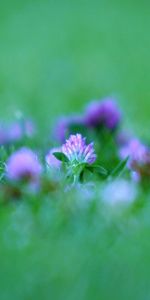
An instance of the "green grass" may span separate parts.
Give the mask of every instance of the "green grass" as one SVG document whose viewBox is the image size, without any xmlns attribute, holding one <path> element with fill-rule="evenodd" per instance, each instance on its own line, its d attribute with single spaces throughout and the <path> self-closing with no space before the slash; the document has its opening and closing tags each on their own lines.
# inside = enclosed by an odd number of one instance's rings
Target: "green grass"
<svg viewBox="0 0 150 300">
<path fill-rule="evenodd" d="M 44 126 L 59 114 L 81 108 L 90 99 L 116 93 L 121 100 L 121 104 L 126 110 L 128 120 L 137 131 L 148 136 L 149 112 L 149 70 L 150 66 L 149 53 L 150 48 L 149 33 L 149 5 L 146 0 L 142 3 L 135 1 L 121 3 L 117 0 L 113 1 L 61 1 L 29 0 L 20 2 L 8 0 L 1 4 L 0 39 L 1 43 L 0 52 L 0 110 L 2 115 L 11 113 L 18 107 L 34 115 L 40 122 L 40 126 Z"/>
<path fill-rule="evenodd" d="M 38 203 L 38 207 L 35 202 L 31 205 L 25 201 L 14 205 L 1 208 L 1 218 L 0 227 L 1 247 L 0 251 L 1 259 L 1 271 L 0 282 L 1 299 L 49 299 L 49 298 L 56 299 L 86 299 L 95 299 L 134 299 L 149 299 L 149 284 L 150 266 L 149 261 L 150 257 L 149 250 L 149 232 L 150 224 L 149 217 L 150 209 L 149 204 L 144 203 L 144 208 L 136 209 L 127 212 L 120 212 L 110 211 L 107 207 L 103 208 L 100 204 L 100 199 L 97 199 L 89 205 L 81 207 L 76 201 L 74 196 L 70 194 L 68 195 L 62 193 L 62 201 L 54 203 L 52 198 L 46 199 L 35 199 Z"/>
<path fill-rule="evenodd" d="M 146 1 L 126 1 L 122 2 L 118 0 L 108 1 L 59 0 L 53 1 L 39 0 L 13 1 L 7 0 L 0 3 L 0 115 L 2 119 L 9 118 L 13 119 L 16 109 L 21 109 L 25 114 L 33 116 L 37 121 L 39 128 L 43 131 L 49 127 L 58 115 L 81 110 L 88 100 L 109 95 L 116 95 L 125 113 L 126 126 L 132 129 L 135 133 L 144 138 L 149 139 L 150 94 L 149 90 L 150 72 L 150 48 L 149 29 L 150 25 L 149 12 L 150 4 Z M 101 208 L 99 196 L 92 204 L 82 208 L 76 202 L 77 195 L 73 193 L 64 194 L 63 191 L 61 195 L 49 196 L 42 199 L 32 199 L 33 204 L 23 198 L 22 202 L 1 206 L 0 221 L 0 300 L 57 299 L 64 300 L 96 300 L 123 299 L 150 300 L 149 280 L 150 276 L 150 217 L 149 194 L 142 196 L 143 206 L 123 213 L 112 212 L 107 208 Z"/>
</svg>

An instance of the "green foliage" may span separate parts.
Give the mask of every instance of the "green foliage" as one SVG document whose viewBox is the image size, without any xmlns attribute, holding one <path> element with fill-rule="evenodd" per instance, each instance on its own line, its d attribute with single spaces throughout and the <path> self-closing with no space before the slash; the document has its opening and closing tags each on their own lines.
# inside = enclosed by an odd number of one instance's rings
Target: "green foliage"
<svg viewBox="0 0 150 300">
<path fill-rule="evenodd" d="M 66 163 L 70 160 L 68 158 L 64 153 L 60 152 L 54 152 L 53 154 L 58 160 L 63 162 Z"/>
<path fill-rule="evenodd" d="M 148 1 L 122 1 L 117 0 L 99 1 L 66 0 L 62 1 L 34 0 L 18 1 L 7 0 L 0 3 L 0 117 L 12 119 L 15 110 L 19 108 L 35 117 L 38 121 L 39 133 L 37 140 L 32 146 L 36 148 L 41 141 L 45 128 L 49 128 L 56 116 L 81 109 L 87 100 L 115 93 L 119 94 L 122 105 L 125 109 L 127 115 L 126 124 L 131 127 L 145 139 L 149 139 L 149 119 L 150 111 L 149 88 L 150 77 L 149 72 L 150 66 L 149 11 L 150 5 Z M 100 179 L 94 181 L 95 191 L 91 202 L 85 192 L 77 187 L 67 191 L 57 189 L 57 184 L 50 183 L 46 188 L 51 190 L 49 194 L 28 195 L 25 190 L 21 201 L 16 199 L 9 203 L 3 195 L 0 184 L 1 205 L 0 210 L 0 300 L 47 300 L 51 299 L 62 300 L 114 300 L 150 300 L 149 280 L 150 276 L 150 210 L 149 193 L 143 188 L 136 202 L 127 209 L 119 210 L 115 208 L 105 207 L 102 203 L 99 193 L 102 188 Z M 0 149 L 0 178 L 3 173 L 3 163 L 9 154 Z M 103 176 L 107 175 L 107 167 L 110 172 L 110 166 L 103 166 L 98 161 L 98 173 Z M 105 156 L 110 147 L 99 150 Z"/>
<path fill-rule="evenodd" d="M 121 175 L 125 169 L 125 168 L 127 165 L 127 163 L 129 159 L 129 157 L 128 157 L 123 160 L 124 161 L 119 162 L 119 164 L 114 168 L 110 174 L 111 177 L 117 177 Z"/>
<path fill-rule="evenodd" d="M 104 179 L 106 179 L 108 176 L 109 172 L 103 167 L 99 165 L 93 165 L 91 166 L 87 166 L 86 169 L 93 173 L 98 175 Z"/>
</svg>

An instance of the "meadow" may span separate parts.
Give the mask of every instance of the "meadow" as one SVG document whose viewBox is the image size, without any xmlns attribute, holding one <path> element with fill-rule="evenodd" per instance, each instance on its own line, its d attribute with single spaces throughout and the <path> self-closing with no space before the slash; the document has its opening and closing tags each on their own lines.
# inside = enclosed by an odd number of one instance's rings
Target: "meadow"
<svg viewBox="0 0 150 300">
<path fill-rule="evenodd" d="M 16 118 L 16 112 L 21 111 L 27 117 L 33 118 L 37 124 L 38 132 L 37 145 L 47 142 L 51 148 L 51 140 L 47 141 L 51 129 L 55 121 L 59 116 L 82 111 L 85 105 L 92 99 L 100 99 L 110 95 L 117 98 L 118 103 L 123 112 L 124 121 L 123 126 L 144 141 L 150 142 L 149 127 L 150 99 L 149 86 L 150 77 L 149 73 L 150 67 L 149 13 L 150 5 L 147 1 L 129 1 L 121 2 L 117 0 L 109 1 L 60 0 L 52 1 L 41 0 L 13 1 L 7 0 L 0 3 L 0 119 L 9 122 Z M 150 300 L 150 289 L 149 285 L 150 271 L 150 216 L 149 189 L 142 189 L 136 204 L 122 210 L 115 208 L 111 209 L 102 205 L 100 199 L 100 192 L 103 187 L 103 182 L 96 183 L 96 192 L 94 196 L 94 200 L 85 204 L 84 190 L 73 189 L 66 192 L 63 187 L 47 196 L 39 194 L 29 196 L 27 191 L 19 201 L 10 201 L 0 204 L 0 300 L 56 299 L 61 300 L 120 299 Z"/>
</svg>

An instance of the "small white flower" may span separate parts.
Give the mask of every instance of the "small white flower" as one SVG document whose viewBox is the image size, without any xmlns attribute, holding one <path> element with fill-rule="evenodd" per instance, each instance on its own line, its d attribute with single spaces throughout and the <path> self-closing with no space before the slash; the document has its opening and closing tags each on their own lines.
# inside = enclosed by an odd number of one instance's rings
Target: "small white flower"
<svg viewBox="0 0 150 300">
<path fill-rule="evenodd" d="M 106 185 L 104 187 L 101 194 L 102 198 L 103 201 L 108 204 L 113 205 L 121 203 L 124 204 L 129 204 L 133 202 L 136 199 L 137 195 L 137 187 L 135 183 L 123 179 L 119 179 L 109 183 Z"/>
</svg>

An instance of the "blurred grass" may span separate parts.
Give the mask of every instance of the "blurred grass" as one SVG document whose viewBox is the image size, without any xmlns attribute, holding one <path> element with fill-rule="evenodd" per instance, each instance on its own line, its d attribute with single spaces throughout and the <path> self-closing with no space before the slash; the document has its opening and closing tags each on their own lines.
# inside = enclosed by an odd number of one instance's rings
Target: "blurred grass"
<svg viewBox="0 0 150 300">
<path fill-rule="evenodd" d="M 49 123 L 59 114 L 79 109 L 91 98 L 97 98 L 111 94 L 118 95 L 122 106 L 127 114 L 127 120 L 139 134 L 148 136 L 149 115 L 150 109 L 149 75 L 150 63 L 149 56 L 150 50 L 149 27 L 149 12 L 150 4 L 146 1 L 129 1 L 121 2 L 117 0 L 109 1 L 85 1 L 81 0 L 73 1 L 50 1 L 42 0 L 13 1 L 7 0 L 1 2 L 0 17 L 0 105 L 1 115 L 10 114 L 18 107 L 29 113 L 33 114 L 40 121 L 40 126 Z"/>
<path fill-rule="evenodd" d="M 22 109 L 25 113 L 33 115 L 37 119 L 41 129 L 49 126 L 57 115 L 82 109 L 83 105 L 91 98 L 97 98 L 109 95 L 117 95 L 126 115 L 126 125 L 131 127 L 141 136 L 149 138 L 150 93 L 149 89 L 150 73 L 150 47 L 149 30 L 150 24 L 149 13 L 150 5 L 148 1 L 97 1 L 70 0 L 59 1 L 34 0 L 18 1 L 2 0 L 0 4 L 0 114 L 2 118 L 12 117 L 16 109 Z M 122 299 L 150 300 L 149 280 L 150 274 L 150 251 L 149 238 L 150 226 L 149 221 L 150 209 L 149 204 L 137 214 L 126 218 L 108 220 L 97 210 L 73 214 L 51 205 L 51 199 L 43 199 L 38 212 L 33 212 L 31 207 L 24 203 L 1 208 L 0 221 L 0 300 L 66 299 L 64 300 L 89 299 Z"/>
<path fill-rule="evenodd" d="M 63 201 L 59 204 L 53 203 L 48 199 L 43 199 L 35 213 L 32 206 L 24 202 L 1 210 L 0 234 L 1 242 L 0 254 L 1 258 L 0 293 L 2 299 L 60 299 L 75 300 L 76 298 L 84 300 L 99 299 L 124 299 L 133 299 L 142 300 L 149 299 L 150 294 L 149 283 L 150 268 L 149 239 L 149 235 L 150 221 L 149 216 L 150 208 L 148 203 L 143 210 L 127 214 L 114 214 L 105 208 L 105 211 L 99 207 L 99 202 L 95 202 L 84 209 L 72 209 L 75 204 L 72 196 L 72 205 L 69 204 L 69 197 L 65 195 L 66 205 Z"/>
</svg>

